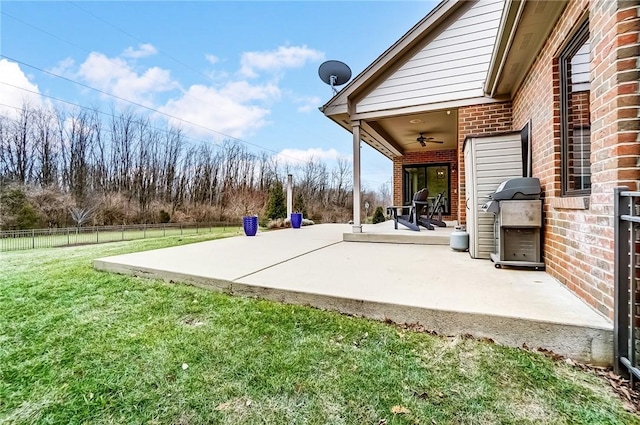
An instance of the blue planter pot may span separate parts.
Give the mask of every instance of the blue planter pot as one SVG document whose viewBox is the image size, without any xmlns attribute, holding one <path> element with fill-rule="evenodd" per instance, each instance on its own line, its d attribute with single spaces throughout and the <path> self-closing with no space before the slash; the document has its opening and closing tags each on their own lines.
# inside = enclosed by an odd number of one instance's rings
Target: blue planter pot
<svg viewBox="0 0 640 425">
<path fill-rule="evenodd" d="M 243 217 L 243 227 L 244 231 L 247 236 L 255 236 L 257 232 L 258 228 L 258 217 L 256 216 L 247 216 Z"/>
<path fill-rule="evenodd" d="M 292 213 L 291 216 L 291 224 L 292 228 L 300 228 L 302 224 L 302 213 Z"/>
</svg>

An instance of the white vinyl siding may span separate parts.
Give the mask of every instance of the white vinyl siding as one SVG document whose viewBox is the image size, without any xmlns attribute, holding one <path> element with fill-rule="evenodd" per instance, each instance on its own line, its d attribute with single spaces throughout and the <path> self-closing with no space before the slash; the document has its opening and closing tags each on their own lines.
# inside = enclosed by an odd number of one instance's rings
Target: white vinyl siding
<svg viewBox="0 0 640 425">
<path fill-rule="evenodd" d="M 485 212 L 481 208 L 483 204 L 489 201 L 488 194 L 495 192 L 500 183 L 511 178 L 522 177 L 522 156 L 521 137 L 520 133 L 512 133 L 507 135 L 488 137 L 475 138 L 467 140 L 464 153 L 465 167 L 465 183 L 467 218 L 467 228 L 470 238 L 470 244 L 469 251 L 472 258 L 478 258 L 489 259 L 491 253 L 495 252 L 494 219 L 494 214 Z"/>
<path fill-rule="evenodd" d="M 486 78 L 504 3 L 500 0 L 482 0 L 465 6 L 465 10 L 443 30 L 436 35 L 418 52 L 365 97 L 356 104 L 356 111 L 360 113 L 484 96 L 483 85 Z"/>
</svg>

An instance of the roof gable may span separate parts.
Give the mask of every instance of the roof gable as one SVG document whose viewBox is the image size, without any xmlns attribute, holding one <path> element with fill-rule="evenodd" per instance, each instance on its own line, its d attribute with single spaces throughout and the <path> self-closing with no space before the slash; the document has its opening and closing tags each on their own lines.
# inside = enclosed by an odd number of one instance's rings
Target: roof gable
<svg viewBox="0 0 640 425">
<path fill-rule="evenodd" d="M 352 104 L 352 113 L 442 102 L 484 96 L 483 87 L 504 4 L 503 0 L 488 0 L 472 1 L 444 0 L 408 32 L 320 109 L 328 116 L 347 113 L 349 100 Z"/>
<path fill-rule="evenodd" d="M 489 67 L 504 4 L 503 0 L 483 0 L 478 2 L 470 2 L 461 7 L 454 18 L 436 30 L 424 41 L 419 49 L 404 57 L 397 59 L 402 65 L 383 79 L 376 87 L 355 103 L 355 112 L 359 113 L 437 103 L 485 96 L 483 88 Z"/>
<path fill-rule="evenodd" d="M 383 53 L 371 64 L 335 95 L 320 109 L 328 116 L 341 113 L 345 113 L 347 109 L 347 103 L 350 96 L 364 89 L 371 80 L 394 64 L 396 58 L 402 56 L 403 53 L 415 46 L 416 41 L 425 33 L 436 27 L 456 10 L 465 1 L 461 0 L 444 0 L 411 29 L 406 34 Z"/>
</svg>

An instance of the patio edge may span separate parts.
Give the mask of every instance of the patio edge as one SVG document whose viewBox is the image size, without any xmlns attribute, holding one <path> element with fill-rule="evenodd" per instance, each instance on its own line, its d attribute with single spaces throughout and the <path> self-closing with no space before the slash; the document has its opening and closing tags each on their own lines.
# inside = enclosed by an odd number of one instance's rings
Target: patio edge
<svg viewBox="0 0 640 425">
<path fill-rule="evenodd" d="M 599 365 L 611 365 L 613 361 L 613 329 L 548 322 L 523 318 L 499 316 L 468 312 L 450 311 L 388 303 L 355 299 L 240 283 L 232 281 L 126 265 L 97 258 L 92 264 L 98 270 L 141 277 L 161 279 L 169 283 L 182 283 L 229 294 L 263 299 L 282 303 L 312 307 L 382 321 L 391 321 L 398 324 L 419 324 L 440 335 L 470 335 L 477 338 L 488 338 L 499 344 L 513 347 L 542 348 L 564 357 L 568 357 L 578 361 Z"/>
</svg>

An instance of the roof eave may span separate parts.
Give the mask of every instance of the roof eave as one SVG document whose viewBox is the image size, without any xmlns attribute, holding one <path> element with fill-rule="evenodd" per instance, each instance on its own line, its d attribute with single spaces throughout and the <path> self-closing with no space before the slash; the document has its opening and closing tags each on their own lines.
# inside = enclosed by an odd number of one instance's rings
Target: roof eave
<svg viewBox="0 0 640 425">
<path fill-rule="evenodd" d="M 515 0 L 506 2 L 504 7 L 494 48 L 484 87 L 485 94 L 490 97 L 494 97 L 496 93 L 498 83 L 500 79 L 514 36 L 524 8 L 525 0 Z"/>
<path fill-rule="evenodd" d="M 484 87 L 485 94 L 493 98 L 506 97 L 512 98 L 519 88 L 563 10 L 569 0 L 546 1 L 542 0 L 514 0 L 506 2 L 501 21 L 497 38 Z M 531 32 L 532 27 L 536 28 L 536 32 Z M 527 48 L 523 49 L 523 44 L 528 44 Z"/>
</svg>

